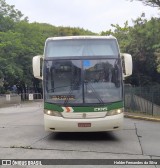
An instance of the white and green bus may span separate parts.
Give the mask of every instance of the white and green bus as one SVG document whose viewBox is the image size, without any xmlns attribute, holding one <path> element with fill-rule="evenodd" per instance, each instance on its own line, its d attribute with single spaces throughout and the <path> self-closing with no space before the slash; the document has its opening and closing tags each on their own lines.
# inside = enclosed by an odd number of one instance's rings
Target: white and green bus
<svg viewBox="0 0 160 168">
<path fill-rule="evenodd" d="M 122 128 L 123 124 L 124 99 L 123 88 L 123 78 L 132 74 L 132 59 L 130 54 L 120 54 L 119 46 L 115 37 L 111 36 L 67 36 L 65 37 L 56 37 L 48 38 L 45 43 L 44 52 L 44 56 L 37 56 L 33 57 L 33 68 L 34 76 L 43 80 L 44 106 L 44 122 L 45 130 L 57 132 L 88 132 L 117 130 Z M 41 74 L 41 66 L 42 68 L 42 77 Z"/>
</svg>

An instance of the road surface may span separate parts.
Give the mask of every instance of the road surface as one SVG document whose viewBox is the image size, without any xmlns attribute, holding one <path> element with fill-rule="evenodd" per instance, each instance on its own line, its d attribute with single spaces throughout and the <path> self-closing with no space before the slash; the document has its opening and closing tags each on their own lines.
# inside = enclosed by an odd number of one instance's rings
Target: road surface
<svg viewBox="0 0 160 168">
<path fill-rule="evenodd" d="M 44 131 L 43 120 L 43 108 L 40 102 L 26 104 L 4 108 L 0 108 L 0 159 L 160 159 L 160 122 L 156 122 L 139 120 L 125 118 L 124 129 L 120 131 L 99 133 L 53 133 Z M 132 167 L 139 168 L 160 168 L 160 165 L 147 165 L 143 166 L 137 165 L 107 165 L 109 166 L 103 165 L 84 165 L 86 166 L 78 165 L 79 166 L 71 165 L 54 165 L 54 167 L 67 167 L 65 168 L 76 167 L 88 167 L 86 168 L 95 167 L 115 167 L 119 168 L 123 167 L 128 168 Z M 40 167 L 38 166 L 22 166 L 25 167 Z M 23 167 L 15 165 L 11 167 Z M 53 166 L 40 166 L 43 167 L 53 167 Z M 10 167 L 8 166 L 1 166 L 4 167 Z"/>
</svg>

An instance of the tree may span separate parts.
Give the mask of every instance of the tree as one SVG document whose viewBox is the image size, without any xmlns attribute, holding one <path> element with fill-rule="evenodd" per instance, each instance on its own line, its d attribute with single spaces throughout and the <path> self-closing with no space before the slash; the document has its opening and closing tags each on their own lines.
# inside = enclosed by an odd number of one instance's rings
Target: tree
<svg viewBox="0 0 160 168">
<path fill-rule="evenodd" d="M 124 26 L 122 27 L 117 24 L 116 25 L 112 24 L 111 25 L 114 30 L 113 33 L 111 30 L 104 32 L 101 33 L 101 35 L 112 35 L 116 37 L 118 39 L 120 47 L 122 52 L 126 52 L 127 44 L 128 46 L 128 41 L 130 37 L 128 34 L 129 34 L 130 26 L 129 28 L 128 22 L 127 20 L 124 24 Z"/>
<path fill-rule="evenodd" d="M 140 1 L 145 5 L 153 7 L 160 7 L 160 0 L 136 0 L 136 1 Z M 135 0 L 132 0 L 130 1 L 134 1 Z"/>
<path fill-rule="evenodd" d="M 157 73 L 160 71 L 160 31 L 159 26 L 160 28 L 160 23 L 158 18 L 151 18 L 151 20 L 146 19 L 144 14 L 143 13 L 140 17 L 135 20 L 133 20 L 133 26 L 129 27 L 126 22 L 123 27 L 122 27 L 118 25 L 112 25 L 113 28 L 114 26 L 114 30 L 109 32 L 102 32 L 102 36 L 109 33 L 116 37 L 119 43 L 121 51 L 122 52 L 130 53 L 132 55 L 133 61 L 133 75 L 125 80 L 128 82 L 134 85 L 142 85 L 140 86 L 148 85 L 154 83 L 160 83 L 160 74 Z"/>
<path fill-rule="evenodd" d="M 26 93 L 28 88 L 32 88 L 34 92 L 41 92 L 41 81 L 33 77 L 32 68 L 32 57 L 36 55 L 43 55 L 43 51 L 44 45 L 46 38 L 50 37 L 68 35 L 83 35 L 87 34 L 88 35 L 95 34 L 90 31 L 79 28 L 63 27 L 58 27 L 47 24 L 35 23 L 30 23 L 26 22 L 23 18 L 23 14 L 19 11 L 15 10 L 14 6 L 9 6 L 4 0 L 0 0 L 0 93 L 4 93 L 9 91 L 13 85 L 16 85 L 19 93 Z"/>
<path fill-rule="evenodd" d="M 3 17 L 8 17 L 14 20 L 14 21 L 18 21 L 23 20 L 28 21 L 28 17 L 24 17 L 23 19 L 23 13 L 22 15 L 21 11 L 17 10 L 14 5 L 9 5 L 4 1 L 6 0 L 0 0 L 0 15 L 5 16 Z"/>
<path fill-rule="evenodd" d="M 4 17 L 4 16 L 0 14 L 0 32 L 7 32 L 9 30 L 14 29 L 15 23 L 13 20 L 8 17 Z"/>
</svg>

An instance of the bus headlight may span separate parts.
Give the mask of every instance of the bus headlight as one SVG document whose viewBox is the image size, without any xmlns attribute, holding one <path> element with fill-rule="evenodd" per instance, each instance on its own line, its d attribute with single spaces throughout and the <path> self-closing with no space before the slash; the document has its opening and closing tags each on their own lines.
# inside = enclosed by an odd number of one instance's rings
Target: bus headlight
<svg viewBox="0 0 160 168">
<path fill-rule="evenodd" d="M 108 111 L 106 116 L 117 115 L 123 112 L 124 111 L 122 107 L 121 109 L 117 109 L 109 111 Z"/>
<path fill-rule="evenodd" d="M 60 112 L 50 110 L 46 110 L 45 108 L 44 113 L 51 116 L 53 116 L 62 117 Z"/>
</svg>

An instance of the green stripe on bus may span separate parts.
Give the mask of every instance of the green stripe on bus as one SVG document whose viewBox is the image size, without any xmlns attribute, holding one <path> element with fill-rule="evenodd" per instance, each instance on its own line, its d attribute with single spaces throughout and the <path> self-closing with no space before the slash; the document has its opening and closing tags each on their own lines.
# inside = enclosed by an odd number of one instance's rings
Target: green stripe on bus
<svg viewBox="0 0 160 168">
<path fill-rule="evenodd" d="M 46 103 L 45 101 L 44 105 L 44 109 L 58 111 L 59 112 L 63 112 L 62 106 L 57 105 L 49 103 Z"/>
<path fill-rule="evenodd" d="M 91 106 L 87 107 L 89 106 L 83 107 L 74 107 L 68 106 L 74 109 L 72 110 L 75 112 L 99 112 L 106 111 L 107 108 L 107 112 L 108 111 L 116 109 L 123 108 L 124 106 L 124 105 L 123 101 L 119 101 L 121 102 L 117 102 L 108 104 L 105 105 L 105 104 L 102 106 Z M 44 109 L 57 111 L 59 112 L 63 112 L 62 106 L 49 103 L 46 103 L 45 101 L 44 105 Z"/>
</svg>

